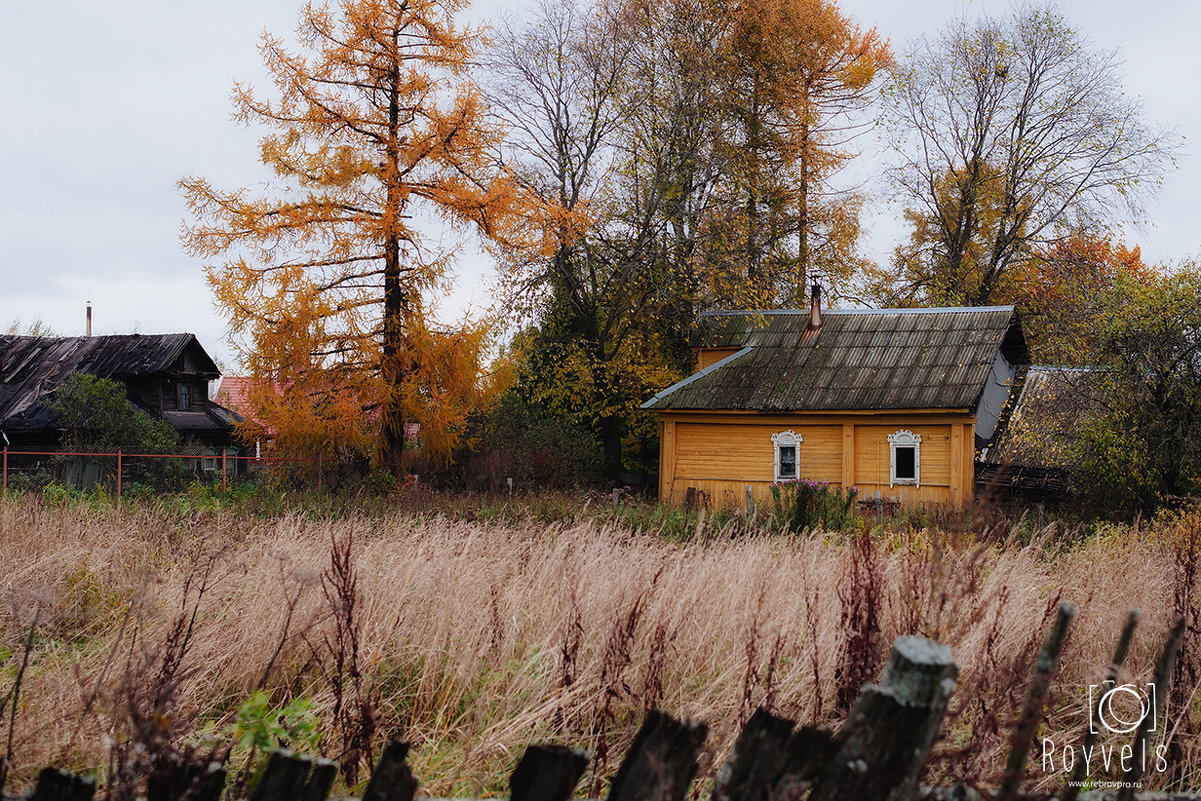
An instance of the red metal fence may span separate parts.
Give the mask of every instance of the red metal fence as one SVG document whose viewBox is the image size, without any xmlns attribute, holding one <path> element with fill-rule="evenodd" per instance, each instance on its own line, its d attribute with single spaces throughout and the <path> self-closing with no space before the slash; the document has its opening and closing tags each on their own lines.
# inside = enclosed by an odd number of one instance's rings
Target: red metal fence
<svg viewBox="0 0 1201 801">
<path fill-rule="evenodd" d="M 54 483 L 82 490 L 105 487 L 120 497 L 132 484 L 160 491 L 182 490 L 197 482 L 217 486 L 225 493 L 233 484 L 260 480 L 263 475 L 301 489 L 314 486 L 319 492 L 322 488 L 323 457 L 261 457 L 241 456 L 225 451 L 217 453 L 130 453 L 119 450 L 111 452 L 20 451 L 4 448 L 0 450 L 0 491 L 39 491 Z"/>
</svg>

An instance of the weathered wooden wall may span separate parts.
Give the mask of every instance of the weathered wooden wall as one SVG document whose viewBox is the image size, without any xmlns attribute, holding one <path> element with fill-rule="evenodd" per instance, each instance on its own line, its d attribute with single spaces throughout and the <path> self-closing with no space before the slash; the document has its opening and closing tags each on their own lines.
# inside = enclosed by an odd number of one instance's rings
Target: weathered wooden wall
<svg viewBox="0 0 1201 801">
<path fill-rule="evenodd" d="M 713 508 L 739 508 L 745 505 L 747 485 L 758 502 L 768 501 L 774 477 L 774 447 L 771 435 L 791 429 L 803 438 L 799 448 L 799 477 L 827 483 L 833 486 L 856 486 L 862 499 L 873 497 L 878 489 L 882 497 L 909 503 L 928 502 L 962 504 L 971 500 L 974 486 L 974 420 L 971 414 L 916 410 L 912 412 L 769 415 L 741 413 L 678 413 L 662 415 L 661 424 L 660 500 L 681 505 L 689 496 L 689 489 Z M 889 435 L 903 429 L 920 435 L 920 485 L 889 485 Z"/>
</svg>

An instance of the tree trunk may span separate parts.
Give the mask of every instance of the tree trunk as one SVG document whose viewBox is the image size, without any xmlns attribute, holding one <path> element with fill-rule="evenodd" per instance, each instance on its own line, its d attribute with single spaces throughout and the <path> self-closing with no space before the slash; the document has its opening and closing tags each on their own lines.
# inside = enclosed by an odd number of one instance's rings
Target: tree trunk
<svg viewBox="0 0 1201 801">
<path fill-rule="evenodd" d="M 809 237 L 810 221 L 808 200 L 809 190 L 809 158 L 810 144 L 809 125 L 802 122 L 800 149 L 800 172 L 798 206 L 798 277 L 800 292 L 800 297 L 804 297 L 809 275 L 811 258 Z"/>
<path fill-rule="evenodd" d="M 409 368 L 404 362 L 407 356 L 404 339 L 405 313 L 408 299 L 401 283 L 399 240 L 398 232 L 402 202 L 399 190 L 399 68 L 394 64 L 391 74 L 389 105 L 389 134 L 386 149 L 385 179 L 387 195 L 385 210 L 383 342 L 381 372 L 384 385 L 384 395 L 381 412 L 380 458 L 382 465 L 397 473 L 401 471 L 404 448 L 405 424 L 401 390 Z"/>
<path fill-rule="evenodd" d="M 622 469 L 622 418 L 618 415 L 609 415 L 601 419 L 600 423 L 604 457 L 604 469 L 606 477 L 619 482 Z"/>
</svg>

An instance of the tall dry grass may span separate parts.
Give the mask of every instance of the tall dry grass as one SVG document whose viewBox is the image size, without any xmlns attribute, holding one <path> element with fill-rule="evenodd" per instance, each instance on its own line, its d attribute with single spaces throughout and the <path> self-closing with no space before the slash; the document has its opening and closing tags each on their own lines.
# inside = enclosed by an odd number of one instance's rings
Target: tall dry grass
<svg viewBox="0 0 1201 801">
<path fill-rule="evenodd" d="M 644 711 L 655 706 L 708 722 L 711 731 L 704 770 L 714 770 L 753 708 L 763 705 L 804 722 L 836 724 L 848 705 L 848 685 L 877 676 L 891 642 L 900 633 L 922 633 L 952 645 L 961 680 L 931 768 L 933 778 L 995 783 L 1004 765 L 1005 743 L 1034 655 L 1060 597 L 1081 607 L 1054 685 L 1045 736 L 1066 743 L 1080 735 L 1085 687 L 1102 677 L 1128 606 L 1145 611 L 1128 664 L 1129 679 L 1148 681 L 1160 642 L 1182 591 L 1181 543 L 1198 528 L 1196 518 L 1141 530 L 1115 528 L 1060 546 L 1052 528 L 1025 544 L 919 531 L 857 537 L 755 537 L 676 544 L 600 523 L 488 524 L 402 516 L 284 517 L 266 519 L 222 513 L 189 518 L 146 506 L 49 508 L 36 499 L 0 501 L 0 694 L 8 690 L 35 612 L 39 619 L 14 730 L 12 775 L 26 782 L 45 764 L 102 769 L 126 732 L 122 677 L 154 678 L 156 652 L 182 618 L 196 617 L 168 708 L 170 735 L 188 744 L 220 730 L 255 687 L 265 687 L 279 706 L 297 696 L 311 697 L 324 725 L 323 750 L 342 759 L 349 748 L 393 736 L 412 740 L 414 771 L 434 795 L 479 795 L 500 790 L 525 744 L 553 738 L 588 747 L 597 758 L 592 792 L 619 761 Z M 1175 778 L 1188 784 L 1198 775 L 1190 715 L 1178 715 L 1195 701 L 1188 686 L 1173 710 Z M 331 553 L 350 544 L 355 603 L 349 618 L 332 591 Z M 1029 778 L 1042 787 L 1064 778 L 1043 773 L 1035 753 Z M 207 589 L 197 603 L 196 578 L 202 565 L 211 565 Z"/>
</svg>

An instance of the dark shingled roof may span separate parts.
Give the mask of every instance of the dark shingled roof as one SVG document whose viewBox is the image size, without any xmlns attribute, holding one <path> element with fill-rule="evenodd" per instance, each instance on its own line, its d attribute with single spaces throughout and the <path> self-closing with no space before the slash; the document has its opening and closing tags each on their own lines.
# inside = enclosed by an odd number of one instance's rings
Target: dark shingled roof
<svg viewBox="0 0 1201 801">
<path fill-rule="evenodd" d="M 1046 468 L 1068 468 L 1072 466 L 1072 450 L 1081 421 L 1100 407 L 1104 390 L 1103 373 L 1092 369 L 1031 366 L 1022 380 L 1022 386 L 1006 423 L 984 455 L 984 462 L 988 464 Z"/>
<path fill-rule="evenodd" d="M 822 311 L 822 326 L 815 331 L 808 328 L 810 310 L 710 313 L 700 318 L 695 345 L 704 348 L 742 348 L 739 352 L 659 393 L 642 407 L 657 410 L 744 410 L 768 412 L 901 409 L 932 409 L 975 408 L 999 350 L 1011 364 L 1028 363 L 1028 352 L 1013 306 L 994 307 L 881 310 Z"/>
<path fill-rule="evenodd" d="M 219 377 L 220 371 L 191 332 L 171 334 L 145 335 L 138 334 L 85 337 L 45 337 L 0 335 L 0 424 L 15 430 L 39 430 L 53 425 L 53 415 L 44 402 L 66 378 L 75 373 L 84 373 L 102 378 L 123 379 L 168 372 L 189 346 L 196 344 L 192 351 L 197 368 L 189 374 L 208 379 Z"/>
</svg>

